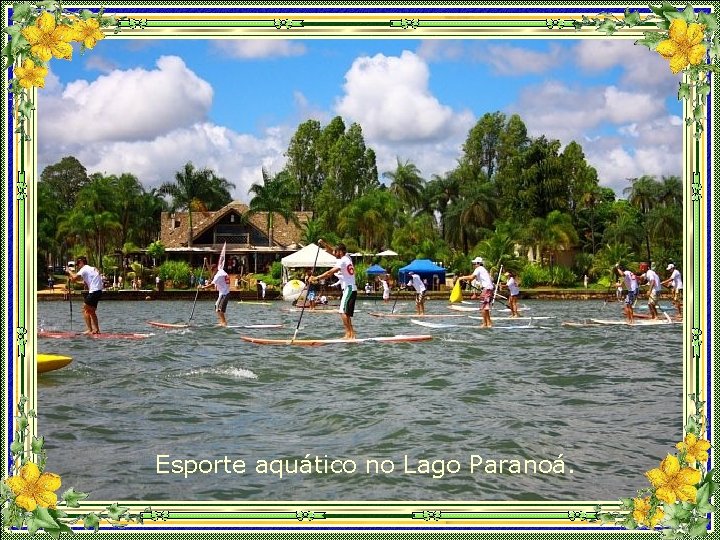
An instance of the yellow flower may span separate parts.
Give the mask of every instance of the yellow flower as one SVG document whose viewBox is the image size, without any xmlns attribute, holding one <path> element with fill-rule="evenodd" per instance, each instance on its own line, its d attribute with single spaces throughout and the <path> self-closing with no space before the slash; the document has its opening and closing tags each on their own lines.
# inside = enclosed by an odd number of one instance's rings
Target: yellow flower
<svg viewBox="0 0 720 540">
<path fill-rule="evenodd" d="M 19 506 L 29 511 L 34 511 L 37 506 L 49 508 L 55 508 L 57 501 L 57 495 L 53 492 L 60 488 L 61 482 L 60 476 L 53 473 L 40 473 L 39 469 L 35 463 L 31 462 L 27 462 L 21 469 L 18 475 L 6 479 L 6 483 L 16 496 L 15 502 Z"/>
<path fill-rule="evenodd" d="M 84 21 L 82 20 L 78 20 L 72 24 L 72 28 L 75 33 L 74 40 L 83 43 L 86 48 L 92 49 L 98 41 L 104 38 L 104 34 L 99 29 L 99 24 L 97 19 L 90 18 Z"/>
<path fill-rule="evenodd" d="M 54 16 L 47 12 L 43 12 L 36 20 L 35 25 L 24 28 L 21 33 L 31 45 L 31 53 L 47 63 L 52 57 L 70 59 L 72 55 L 72 47 L 69 42 L 72 40 L 74 33 L 70 27 L 65 25 L 57 25 Z"/>
<path fill-rule="evenodd" d="M 43 66 L 35 66 L 35 63 L 30 59 L 26 59 L 21 67 L 20 66 L 15 69 L 15 74 L 19 80 L 19 84 L 24 88 L 37 87 L 41 88 L 44 87 L 45 77 L 47 75 L 48 69 Z"/>
<path fill-rule="evenodd" d="M 659 43 L 656 49 L 659 54 L 669 61 L 670 67 L 673 73 L 677 73 L 682 70 L 689 64 L 696 65 L 702 62 L 706 52 L 706 47 L 702 43 L 704 36 L 704 26 L 697 23 L 691 23 L 689 26 L 683 18 L 677 18 L 672 20 L 669 30 L 669 39 L 663 41 Z"/>
<path fill-rule="evenodd" d="M 644 525 L 650 528 L 655 528 L 664 516 L 664 512 L 661 506 L 656 507 L 652 516 L 648 520 L 648 516 L 651 506 L 648 497 L 642 499 L 637 497 L 633 499 L 634 503 L 633 518 L 639 525 Z"/>
<path fill-rule="evenodd" d="M 692 468 L 687 468 L 680 469 L 678 458 L 672 455 L 668 455 L 661 463 L 659 468 L 653 469 L 646 473 L 647 478 L 656 489 L 656 496 L 669 504 L 674 504 L 678 499 L 682 501 L 695 502 L 697 493 L 696 484 L 699 483 L 702 477 L 700 471 Z"/>
<path fill-rule="evenodd" d="M 682 442 L 677 443 L 676 447 L 681 451 L 686 451 L 686 459 L 689 464 L 694 465 L 696 461 L 705 462 L 710 458 L 707 451 L 711 446 L 708 440 L 698 440 L 694 434 L 688 434 Z"/>
</svg>

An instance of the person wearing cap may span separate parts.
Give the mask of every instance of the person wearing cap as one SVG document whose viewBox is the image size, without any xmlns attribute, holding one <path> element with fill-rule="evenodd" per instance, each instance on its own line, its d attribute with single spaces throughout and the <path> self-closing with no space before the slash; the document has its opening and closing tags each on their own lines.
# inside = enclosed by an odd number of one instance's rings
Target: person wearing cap
<svg viewBox="0 0 720 540">
<path fill-rule="evenodd" d="M 475 268 L 472 274 L 457 278 L 461 281 L 476 280 L 480 285 L 482 290 L 480 298 L 481 300 L 481 311 L 483 319 L 483 323 L 480 327 L 492 327 L 490 312 L 493 296 L 494 286 L 493 281 L 488 271 L 484 266 L 483 258 L 478 256 L 473 259 L 472 262 Z"/>
<path fill-rule="evenodd" d="M 339 310 L 345 331 L 344 335 L 344 339 L 355 339 L 356 337 L 352 321 L 357 294 L 357 287 L 355 279 L 355 271 L 352 260 L 348 254 L 345 244 L 339 243 L 334 248 L 321 239 L 317 243 L 331 253 L 336 257 L 337 261 L 336 266 L 317 276 L 311 276 L 310 282 L 318 282 L 324 280 L 334 274 L 339 273 L 338 277 L 342 288 L 342 295 Z"/>
<path fill-rule="evenodd" d="M 416 293 L 415 300 L 417 315 L 424 315 L 425 313 L 426 287 L 420 275 L 412 271 L 408 273 L 411 279 L 407 284 L 408 287 L 412 286 Z"/>
<path fill-rule="evenodd" d="M 390 294 L 389 275 L 385 274 L 379 280 L 382 286 L 382 294 L 383 302 L 389 302 L 390 298 Z"/>
<path fill-rule="evenodd" d="M 626 269 L 624 265 L 616 263 L 615 268 L 617 275 L 623 278 L 626 291 L 627 291 L 625 298 L 624 313 L 630 325 L 634 323 L 634 318 L 633 305 L 637 297 L 638 289 L 638 284 L 636 275 L 631 271 Z"/>
<path fill-rule="evenodd" d="M 88 288 L 88 292 L 84 299 L 84 304 L 83 315 L 87 329 L 84 333 L 89 334 L 100 334 L 99 324 L 96 312 L 98 303 L 101 298 L 103 289 L 103 284 L 101 275 L 98 269 L 89 265 L 85 256 L 81 256 L 76 259 L 76 271 L 67 270 L 70 281 L 83 281 Z"/>
<path fill-rule="evenodd" d="M 678 317 L 682 317 L 682 306 L 683 286 L 682 275 L 672 262 L 667 266 L 666 270 L 671 272 L 670 277 L 661 283 L 664 286 L 671 286 L 673 290 L 673 304 L 676 306 Z"/>
<path fill-rule="evenodd" d="M 649 314 L 651 319 L 657 319 L 657 301 L 661 288 L 661 282 L 659 277 L 655 270 L 655 263 L 651 263 L 650 268 L 646 269 L 643 275 L 645 283 L 648 287 L 648 295 L 647 297 Z"/>
<path fill-rule="evenodd" d="M 230 279 L 228 274 L 216 264 L 211 264 L 212 279 L 204 285 L 199 285 L 198 288 L 203 289 L 207 289 L 214 285 L 218 293 L 218 298 L 215 304 L 215 309 L 218 319 L 219 326 L 227 326 L 227 323 L 225 314 L 229 299 L 230 287 Z"/>
<path fill-rule="evenodd" d="M 511 312 L 511 317 L 515 318 L 519 317 L 518 301 L 520 292 L 519 286 L 513 272 L 507 270 L 506 275 L 506 286 L 509 292 L 508 307 Z"/>
</svg>

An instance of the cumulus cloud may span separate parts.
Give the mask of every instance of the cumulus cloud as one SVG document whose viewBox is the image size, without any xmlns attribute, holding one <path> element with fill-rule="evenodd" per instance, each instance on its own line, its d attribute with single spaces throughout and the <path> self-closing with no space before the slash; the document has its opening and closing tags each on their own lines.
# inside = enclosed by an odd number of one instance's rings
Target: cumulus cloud
<svg viewBox="0 0 720 540">
<path fill-rule="evenodd" d="M 473 115 L 468 111 L 456 112 L 450 107 L 442 104 L 431 93 L 428 86 L 430 73 L 427 65 L 418 55 L 405 50 L 399 57 L 380 54 L 370 57 L 364 56 L 356 59 L 345 76 L 344 94 L 336 103 L 335 110 L 345 118 L 360 124 L 367 137 L 381 142 L 424 141 L 438 140 L 461 131 L 466 133 L 473 121 Z"/>
<path fill-rule="evenodd" d="M 574 140 L 582 145 L 589 162 L 597 168 L 602 185 L 614 188 L 619 195 L 627 184 L 626 179 L 648 174 L 680 174 L 682 161 L 681 120 L 676 116 L 668 116 L 662 101 L 656 98 L 650 91 L 636 90 L 622 90 L 615 86 L 599 87 L 571 87 L 561 82 L 548 82 L 541 85 L 528 87 L 522 92 L 518 101 L 511 108 L 511 112 L 518 112 L 526 123 L 531 136 L 545 135 L 558 140 L 564 145 Z"/>
<path fill-rule="evenodd" d="M 277 57 L 287 57 L 303 55 L 306 51 L 305 45 L 296 41 L 289 40 L 255 39 L 237 39 L 233 40 L 221 40 L 213 41 L 213 47 L 222 53 L 232 58 L 245 59 L 261 59 Z"/>
<path fill-rule="evenodd" d="M 658 54 L 641 45 L 635 45 L 633 40 L 613 39 L 587 39 L 579 41 L 574 50 L 575 63 L 585 72 L 599 73 L 619 66 L 624 70 L 619 82 L 624 86 L 652 89 L 656 95 L 667 95 L 673 88 L 677 87 L 679 76 L 673 75 L 670 70 L 666 61 Z"/>
<path fill-rule="evenodd" d="M 195 75 L 178 56 L 164 56 L 157 59 L 157 69 L 149 71 L 141 68 L 124 71 L 116 70 L 91 82 L 80 80 L 68 84 L 60 96 L 50 94 L 46 99 L 39 99 L 38 108 L 40 115 L 48 119 L 39 125 L 40 139 L 48 144 L 55 144 L 71 135 L 74 144 L 141 139 L 151 139 L 177 128 L 205 120 L 212 102 L 213 90 L 209 84 Z"/>
<path fill-rule="evenodd" d="M 85 63 L 85 67 L 89 70 L 96 70 L 105 73 L 110 73 L 118 68 L 118 64 L 98 54 L 94 54 L 96 55 L 89 56 Z"/>
</svg>

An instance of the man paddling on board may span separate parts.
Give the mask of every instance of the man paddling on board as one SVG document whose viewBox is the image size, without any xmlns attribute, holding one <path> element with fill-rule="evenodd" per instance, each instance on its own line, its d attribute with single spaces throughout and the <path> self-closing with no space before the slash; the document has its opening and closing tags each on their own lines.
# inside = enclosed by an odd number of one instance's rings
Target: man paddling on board
<svg viewBox="0 0 720 540">
<path fill-rule="evenodd" d="M 342 295 L 339 310 L 345 330 L 344 339 L 355 339 L 356 335 L 353 327 L 352 320 L 357 293 L 357 288 L 355 280 L 355 270 L 351 259 L 347 252 L 346 246 L 340 242 L 334 249 L 321 239 L 317 243 L 334 255 L 338 260 L 334 267 L 319 275 L 310 277 L 310 282 L 317 282 L 327 278 L 336 273 L 339 273 L 339 279 L 342 289 Z"/>
<path fill-rule="evenodd" d="M 421 278 L 420 275 L 414 272 L 410 271 L 409 274 L 411 281 L 407 283 L 407 287 L 412 286 L 416 293 L 415 301 L 416 305 L 416 313 L 419 315 L 424 315 L 425 313 L 426 287 Z"/>
<path fill-rule="evenodd" d="M 213 274 L 212 280 L 206 285 L 199 285 L 199 289 L 206 289 L 214 285 L 218 291 L 218 298 L 215 304 L 215 308 L 220 326 L 227 326 L 225 314 L 228 303 L 230 290 L 230 278 L 226 272 L 216 264 L 211 264 L 211 271 Z"/>
<path fill-rule="evenodd" d="M 627 292 L 625 299 L 624 312 L 627 319 L 630 324 L 634 324 L 634 318 L 633 305 L 637 297 L 638 289 L 638 284 L 636 275 L 622 265 L 616 263 L 615 268 L 617 275 L 623 278 L 625 287 Z"/>
<path fill-rule="evenodd" d="M 103 284 L 101 275 L 97 268 L 88 265 L 86 256 L 79 256 L 76 261 L 76 273 L 69 269 L 67 271 L 70 281 L 83 281 L 88 289 L 88 293 L 84 299 L 84 307 L 83 314 L 87 329 L 84 334 L 100 334 L 98 319 L 96 313 L 98 303 L 101 298 L 103 289 Z"/>
<path fill-rule="evenodd" d="M 476 280 L 482 288 L 481 297 L 481 309 L 483 320 L 481 327 L 488 328 L 492 326 L 490 312 L 493 299 L 494 287 L 493 281 L 488 271 L 484 266 L 484 262 L 482 258 L 478 256 L 471 261 L 475 266 L 473 273 L 465 276 L 457 277 L 461 281 Z"/>
</svg>

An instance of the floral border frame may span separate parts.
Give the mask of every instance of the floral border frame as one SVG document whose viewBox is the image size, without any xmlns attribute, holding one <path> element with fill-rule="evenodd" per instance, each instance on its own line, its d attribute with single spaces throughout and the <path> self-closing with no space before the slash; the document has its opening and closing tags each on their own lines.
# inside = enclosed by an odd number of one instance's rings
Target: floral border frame
<svg viewBox="0 0 720 540">
<path fill-rule="evenodd" d="M 552 529 L 554 538 L 573 532 L 616 534 L 627 528 L 634 509 L 626 499 L 614 504 L 519 503 L 483 504 L 436 503 L 391 505 L 370 503 L 349 505 L 324 503 L 281 505 L 272 512 L 258 512 L 257 505 L 233 503 L 226 511 L 204 511 L 207 506 L 189 503 L 133 504 L 79 503 L 88 495 L 72 490 L 62 501 L 69 503 L 65 516 L 49 513 L 34 524 L 25 523 L 27 532 L 44 531 L 54 536 L 85 528 L 106 532 L 122 526 L 131 530 L 161 532 L 192 530 L 198 532 L 213 530 L 253 532 L 272 531 L 273 538 L 284 536 L 290 530 L 362 530 L 448 532 L 461 530 L 483 532 L 504 530 L 530 532 L 543 536 Z M 2 106 L 6 123 L 1 140 L 9 158 L 2 163 L 8 186 L 1 195 L 7 212 L 2 219 L 5 267 L 12 261 L 11 272 L 0 288 L 8 300 L 3 314 L 7 329 L 1 346 L 8 362 L 3 369 L 3 447 L 34 455 L 44 469 L 45 457 L 35 421 L 35 340 L 31 333 L 35 285 L 25 275 L 34 275 L 34 255 L 25 245 L 32 240 L 34 210 L 32 182 L 38 175 L 34 161 L 34 90 L 25 101 L 4 92 Z M 677 98 L 685 100 L 686 124 L 684 129 L 686 221 L 684 267 L 693 269 L 687 284 L 692 293 L 688 305 L 684 334 L 684 381 L 686 430 L 712 440 L 711 422 L 707 422 L 706 409 L 712 410 L 713 374 L 710 325 L 714 308 L 710 291 L 717 288 L 716 268 L 702 265 L 715 256 L 711 234 L 718 203 L 713 204 L 710 180 L 717 169 L 716 145 L 718 100 L 709 82 L 700 81 L 688 72 L 680 85 Z M 599 4 L 577 4 L 560 8 L 539 8 L 530 19 L 531 27 L 566 37 L 579 32 L 586 38 L 594 31 L 636 37 L 652 50 L 662 41 L 646 36 L 647 18 L 680 11 L 666 2 L 654 9 L 636 3 L 625 9 L 613 7 L 599 15 L 587 12 Z M 335 25 L 358 31 L 357 37 L 368 37 L 363 32 L 418 38 L 470 28 L 481 32 L 501 26 L 482 17 L 483 4 L 458 2 L 452 6 L 474 6 L 479 11 L 464 19 L 447 21 L 453 8 L 437 7 L 437 12 L 418 6 L 410 12 L 401 1 L 383 11 L 384 3 L 376 3 L 382 15 L 368 15 L 349 24 L 339 15 Z M 275 3 L 278 12 L 265 18 L 254 15 L 230 24 L 218 24 L 221 32 L 233 27 L 252 27 L 258 36 L 284 32 L 289 37 L 313 31 L 313 16 L 331 7 L 304 10 L 305 3 Z M 121 10 L 124 2 L 115 2 L 107 12 L 120 11 L 105 21 L 105 37 L 120 32 L 142 32 L 149 36 L 173 26 L 172 15 L 152 13 L 161 3 L 139 2 Z M 717 491 L 712 472 L 704 474 L 707 502 Z M 72 6 L 103 17 L 95 2 L 76 2 Z M 688 532 L 679 521 L 665 529 L 666 536 Z M 707 45 L 716 52 L 707 66 L 717 66 L 717 31 Z M 717 1 L 700 7 L 717 20 Z M 517 4 L 497 5 L 495 13 L 509 12 Z M 19 2 L 48 9 L 56 2 Z M 9 474 L 8 453 L 3 453 L 3 478 Z M 679 450 L 682 464 L 689 450 L 686 440 Z M 505 27 L 525 26 L 516 19 L 509 18 Z M 3 76 L 6 89 L 13 72 L 5 69 Z M 215 7 L 244 6 L 236 2 L 216 3 Z M 346 4 L 365 14 L 364 4 Z M 715 280 L 703 285 L 703 270 Z M 705 505 L 703 515 L 712 514 L 714 507 Z M 202 11 L 212 19 L 212 7 Z M 5 10 L 3 26 L 9 26 Z M 500 525 L 484 526 L 489 520 Z M 521 7 L 518 14 L 531 11 Z M 708 98 L 717 106 L 710 108 Z"/>
</svg>

